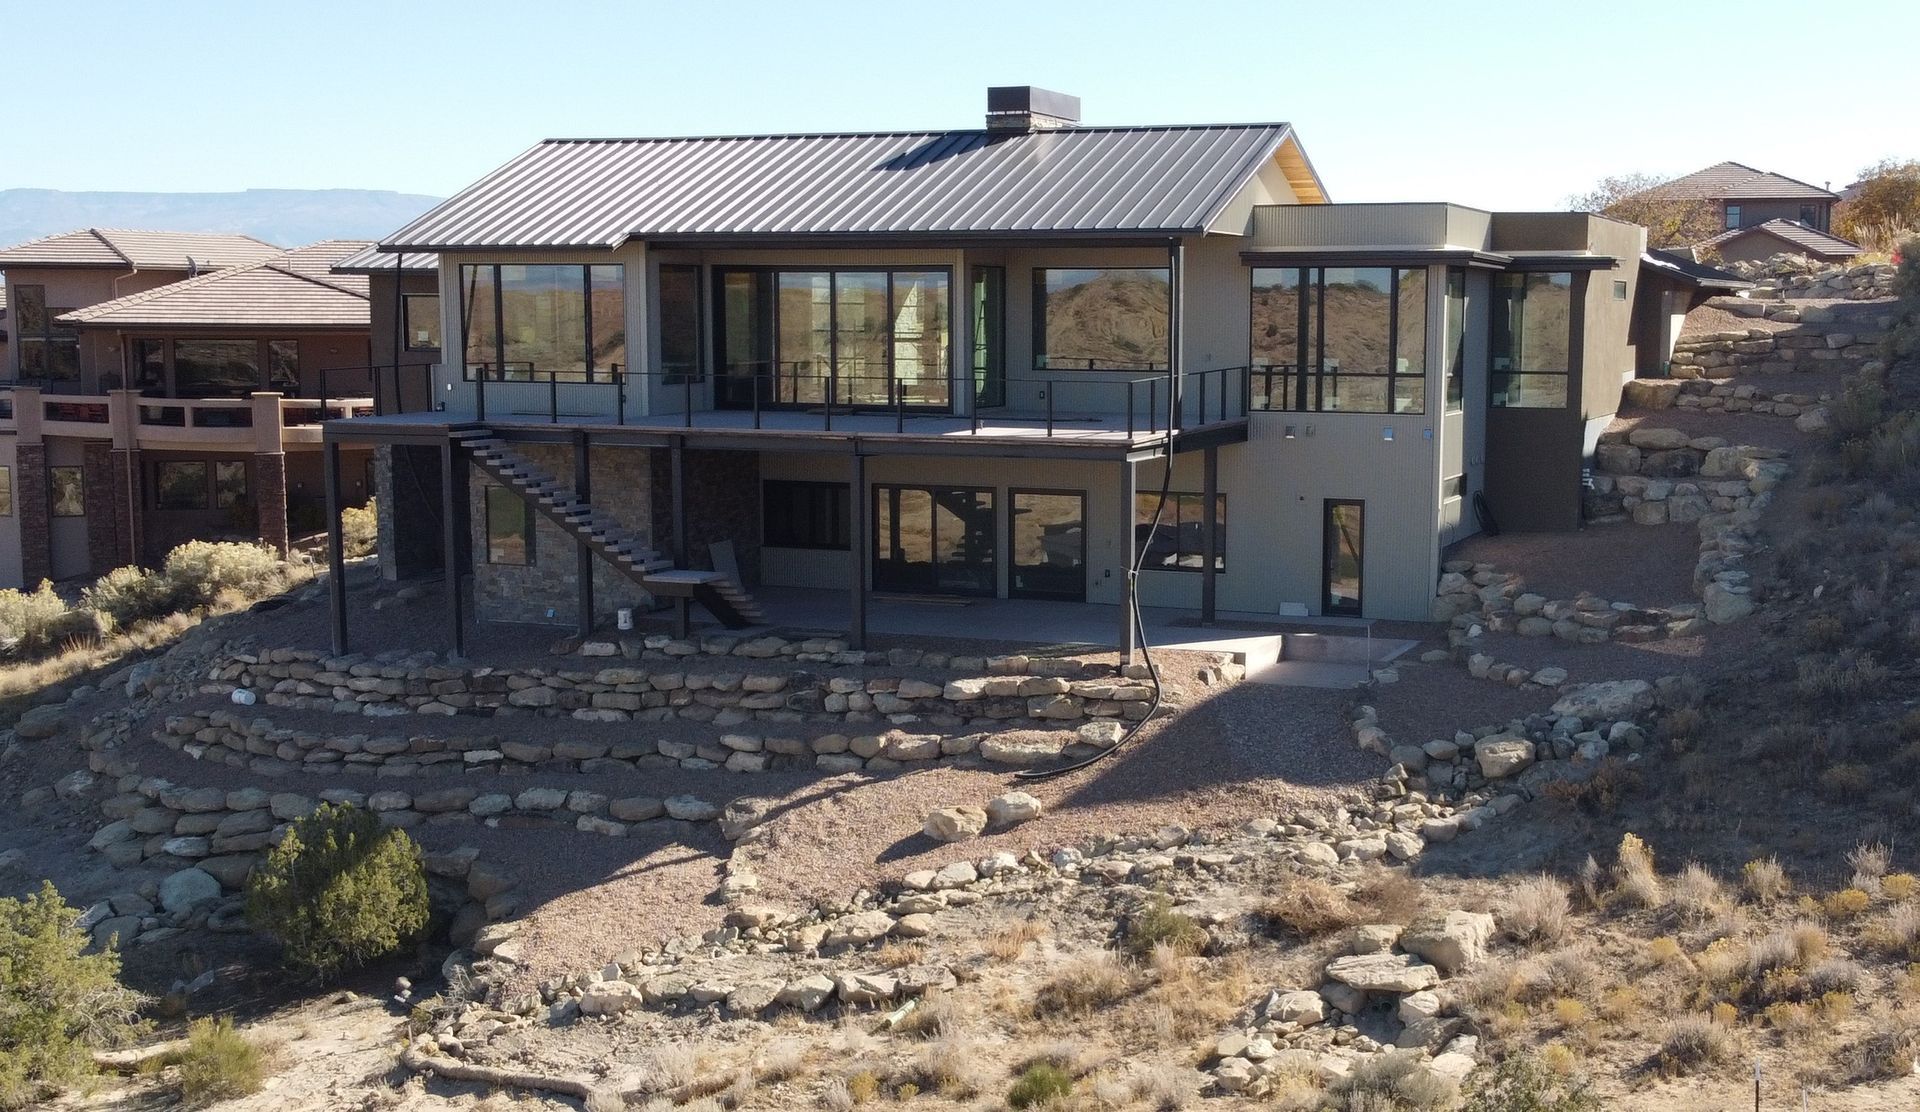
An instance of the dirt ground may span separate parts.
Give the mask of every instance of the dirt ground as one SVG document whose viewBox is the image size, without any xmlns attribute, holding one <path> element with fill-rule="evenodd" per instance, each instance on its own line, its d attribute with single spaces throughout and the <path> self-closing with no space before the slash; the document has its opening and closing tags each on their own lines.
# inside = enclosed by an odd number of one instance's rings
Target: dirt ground
<svg viewBox="0 0 1920 1112">
<path fill-rule="evenodd" d="M 1624 523 L 1589 526 L 1578 531 L 1555 533 L 1503 533 L 1498 536 L 1478 535 L 1459 542 L 1444 552 L 1443 559 L 1491 563 L 1498 572 L 1522 574 L 1528 591 L 1554 599 L 1570 599 L 1585 591 L 1612 601 L 1624 600 L 1650 606 L 1662 606 L 1693 599 L 1692 572 L 1699 546 L 1699 529 L 1686 523 L 1645 526 Z"/>
</svg>

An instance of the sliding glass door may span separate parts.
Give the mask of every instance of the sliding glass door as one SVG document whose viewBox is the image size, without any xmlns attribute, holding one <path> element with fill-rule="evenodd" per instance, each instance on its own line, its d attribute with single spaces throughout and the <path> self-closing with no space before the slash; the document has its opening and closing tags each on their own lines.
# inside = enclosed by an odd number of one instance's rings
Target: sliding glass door
<svg viewBox="0 0 1920 1112">
<path fill-rule="evenodd" d="M 1085 494 L 1080 492 L 1009 490 L 1010 580 L 1009 597 L 1085 601 L 1086 582 Z"/>
<path fill-rule="evenodd" d="M 874 487 L 872 589 L 890 592 L 992 596 L 996 589 L 996 535 L 994 495 L 990 488 L 879 486 Z"/>
<path fill-rule="evenodd" d="M 946 408 L 949 404 L 949 272 L 942 270 L 797 270 L 729 267 L 717 273 L 719 317 L 715 325 L 722 366 L 719 403 L 723 408 L 840 406 L 881 408 L 896 405 Z"/>
</svg>

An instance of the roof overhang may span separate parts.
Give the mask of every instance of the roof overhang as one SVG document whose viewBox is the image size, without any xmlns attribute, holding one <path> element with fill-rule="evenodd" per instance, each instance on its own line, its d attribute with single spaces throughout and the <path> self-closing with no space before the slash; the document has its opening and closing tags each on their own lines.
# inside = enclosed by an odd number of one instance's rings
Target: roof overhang
<svg viewBox="0 0 1920 1112">
<path fill-rule="evenodd" d="M 1620 263 L 1616 257 L 1587 252 L 1535 251 L 1514 251 L 1508 253 L 1511 261 L 1504 266 L 1506 270 L 1524 272 L 1593 271 L 1613 269 Z"/>
<path fill-rule="evenodd" d="M 1320 248 L 1308 247 L 1249 250 L 1241 253 L 1242 261 L 1253 266 L 1305 266 L 1309 265 L 1384 266 L 1457 265 L 1489 269 L 1503 269 L 1512 261 L 1510 256 L 1466 248 L 1441 248 L 1381 245 L 1375 246 Z"/>
</svg>

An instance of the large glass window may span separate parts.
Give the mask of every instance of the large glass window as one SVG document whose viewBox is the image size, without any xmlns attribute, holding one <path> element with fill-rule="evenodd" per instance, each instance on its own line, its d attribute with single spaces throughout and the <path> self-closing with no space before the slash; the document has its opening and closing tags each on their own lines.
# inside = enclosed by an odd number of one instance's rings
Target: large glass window
<svg viewBox="0 0 1920 1112">
<path fill-rule="evenodd" d="M 700 267 L 692 265 L 662 265 L 659 269 L 658 294 L 664 383 L 677 384 L 704 379 L 701 345 L 702 329 L 699 283 Z"/>
<path fill-rule="evenodd" d="M 205 510 L 209 504 L 209 467 L 205 461 L 166 461 L 154 463 L 154 490 L 153 505 L 156 510 L 175 511 Z"/>
<path fill-rule="evenodd" d="M 1251 340 L 1255 408 L 1278 410 L 1419 414 L 1425 412 L 1426 310 L 1427 285 L 1425 268 L 1257 268 L 1252 271 Z"/>
<path fill-rule="evenodd" d="M 0 517 L 9 517 L 13 515 L 13 496 L 11 466 L 0 466 Z"/>
<path fill-rule="evenodd" d="M 49 500 L 52 517 L 85 517 L 85 493 L 83 469 L 78 466 L 54 466 L 49 469 Z"/>
<path fill-rule="evenodd" d="M 874 533 L 872 579 L 874 590 L 992 596 L 996 588 L 997 544 L 994 492 L 986 488 L 874 486 Z"/>
<path fill-rule="evenodd" d="M 465 362 L 469 379 L 479 374 L 496 381 L 611 382 L 626 366 L 623 266 L 617 265 L 541 264 L 470 264 L 461 266 L 462 312 L 465 334 Z"/>
<path fill-rule="evenodd" d="M 290 396 L 297 396 L 300 387 L 299 368 L 299 347 L 297 339 L 268 340 L 267 389 L 281 392 Z"/>
<path fill-rule="evenodd" d="M 721 317 L 717 331 L 722 377 L 720 404 L 727 406 L 822 404 L 944 406 L 948 402 L 949 274 L 940 270 L 726 270 L 718 278 Z"/>
<path fill-rule="evenodd" d="M 1034 347 L 1036 368 L 1061 370 L 1164 371 L 1170 363 L 1171 284 L 1167 268 L 1106 268 L 1102 269 L 1035 269 L 1034 274 Z"/>
<path fill-rule="evenodd" d="M 438 294 L 405 294 L 402 301 L 405 348 L 409 351 L 438 351 L 441 346 L 440 298 Z"/>
<path fill-rule="evenodd" d="M 166 339 L 145 338 L 134 341 L 132 360 L 134 380 L 131 386 L 147 396 L 164 396 L 166 392 Z"/>
<path fill-rule="evenodd" d="M 1572 330 L 1573 275 L 1564 273 L 1507 273 L 1496 276 L 1491 335 L 1490 404 L 1496 407 L 1525 408 L 1560 408 L 1568 405 Z"/>
<path fill-rule="evenodd" d="M 77 380 L 79 376 L 78 331 L 73 325 L 59 323 L 56 318 L 73 309 L 47 306 L 45 285 L 23 284 L 11 290 L 13 331 L 20 350 L 20 375 L 22 379 L 59 382 Z"/>
<path fill-rule="evenodd" d="M 244 461 L 231 461 L 219 461 L 214 464 L 214 502 L 216 507 L 225 509 L 244 504 L 249 498 L 248 464 Z"/>
<path fill-rule="evenodd" d="M 1084 601 L 1086 584 L 1085 494 L 1077 491 L 1026 491 L 1017 489 L 1009 491 L 1009 545 L 1010 565 L 1008 591 L 1010 597 Z"/>
<path fill-rule="evenodd" d="M 174 341 L 175 396 L 185 398 L 244 397 L 260 389 L 259 346 L 255 340 L 181 340 Z"/>
<path fill-rule="evenodd" d="M 485 521 L 487 544 L 487 559 L 490 564 L 529 565 L 533 557 L 533 519 L 525 503 L 517 493 L 498 484 L 485 487 Z"/>
<path fill-rule="evenodd" d="M 1204 567 L 1204 522 L 1205 500 L 1201 493 L 1169 492 L 1160 515 L 1158 527 L 1154 528 L 1154 514 L 1161 496 L 1156 492 L 1136 494 L 1136 543 L 1145 553 L 1143 569 L 1201 571 Z M 1216 542 L 1214 566 L 1216 571 L 1225 571 L 1226 531 L 1226 495 L 1220 494 L 1215 498 Z"/>
<path fill-rule="evenodd" d="M 979 266 L 972 269 L 972 318 L 971 339 L 973 351 L 972 363 L 976 405 L 984 408 L 1005 405 L 1005 269 L 997 266 Z"/>
<path fill-rule="evenodd" d="M 1445 404 L 1448 412 L 1457 411 L 1463 407 L 1464 390 L 1466 283 L 1464 268 L 1448 268 L 1444 359 L 1445 363 Z"/>
<path fill-rule="evenodd" d="M 774 547 L 847 550 L 850 546 L 850 489 L 847 483 L 769 480 L 763 483 L 763 545 Z"/>
</svg>

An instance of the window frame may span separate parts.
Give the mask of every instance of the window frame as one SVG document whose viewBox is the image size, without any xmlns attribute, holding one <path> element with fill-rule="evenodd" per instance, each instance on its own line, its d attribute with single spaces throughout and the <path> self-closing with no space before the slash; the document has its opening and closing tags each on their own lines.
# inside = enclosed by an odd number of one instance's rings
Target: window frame
<svg viewBox="0 0 1920 1112">
<path fill-rule="evenodd" d="M 1251 380 L 1265 384 L 1249 401 L 1251 409 L 1268 412 L 1425 416 L 1428 412 L 1426 323 L 1431 314 L 1431 275 L 1429 266 L 1397 264 L 1372 266 L 1312 262 L 1279 266 L 1249 267 L 1248 304 L 1248 363 Z M 1389 273 L 1386 370 L 1382 374 L 1326 368 L 1326 305 L 1327 271 L 1385 270 Z M 1253 310 L 1262 272 L 1294 272 L 1298 290 L 1294 345 L 1296 370 L 1288 377 L 1285 364 L 1261 363 L 1256 357 Z M 1418 330 L 1420 357 L 1418 368 L 1403 372 L 1398 369 L 1401 340 L 1401 283 L 1405 274 L 1417 272 L 1422 275 L 1421 322 Z M 1326 381 L 1332 378 L 1379 379 L 1384 382 L 1386 409 L 1326 408 Z M 1419 382 L 1419 407 L 1404 409 L 1397 408 L 1403 379 Z M 1277 395 L 1272 386 L 1277 370 L 1288 389 Z M 1275 396 L 1281 397 L 1284 405 L 1272 405 Z M 1266 404 L 1251 404 L 1263 396 Z"/>
<path fill-rule="evenodd" d="M 10 517 L 14 515 L 14 503 L 12 473 L 12 465 L 0 465 L 0 517 Z"/>
<path fill-rule="evenodd" d="M 1204 492 L 1169 490 L 1166 495 L 1168 509 L 1173 511 L 1171 523 L 1164 511 L 1156 535 L 1172 530 L 1174 563 L 1170 565 L 1141 562 L 1141 570 L 1197 573 L 1204 572 Z M 1227 572 L 1227 539 L 1228 513 L 1227 492 L 1216 492 L 1215 555 L 1215 575 Z M 1151 521 L 1151 508 L 1159 499 L 1158 491 L 1140 491 L 1136 493 L 1134 522 L 1136 551 L 1144 555 L 1151 539 L 1142 532 Z M 1181 526 L 1187 522 L 1185 507 L 1190 499 L 1195 516 L 1192 523 L 1198 526 L 1195 539 L 1196 547 L 1190 552 L 1184 547 Z M 1190 565 L 1182 563 L 1189 555 L 1195 562 Z"/>
<path fill-rule="evenodd" d="M 251 505 L 251 470 L 246 460 L 213 460 L 210 477 L 213 508 L 221 510 L 230 509 L 238 505 Z M 239 482 L 237 495 L 223 489 L 222 471 L 232 473 L 237 468 Z"/>
<path fill-rule="evenodd" d="M 1733 230 L 1742 227 L 1741 223 L 1743 212 L 1741 204 L 1727 203 L 1724 209 L 1724 221 L 1726 230 Z"/>
<path fill-rule="evenodd" d="M 210 461 L 203 459 L 183 460 L 154 460 L 150 474 L 150 493 L 147 509 L 151 512 L 172 513 L 203 512 L 211 508 L 213 467 Z M 164 477 L 178 469 L 199 469 L 197 502 L 191 505 L 184 504 L 168 505 L 163 500 L 162 493 L 167 487 Z"/>
<path fill-rule="evenodd" d="M 660 322 L 662 385 L 686 385 L 690 383 L 705 383 L 707 376 L 706 343 L 707 332 L 702 265 L 695 263 L 663 263 L 658 268 L 652 301 L 655 318 Z M 665 299 L 666 278 L 670 273 L 678 280 L 684 278 L 691 282 L 693 352 L 691 362 L 683 361 L 691 370 L 675 370 L 668 357 Z"/>
<path fill-rule="evenodd" d="M 483 487 L 483 527 L 486 561 L 489 565 L 515 567 L 533 567 L 537 562 L 535 543 L 535 514 L 522 498 L 509 488 L 497 483 L 489 483 Z M 504 534 L 504 530 L 495 530 L 494 519 L 496 496 L 511 500 L 522 516 L 521 541 L 523 551 L 521 559 L 500 558 L 496 555 L 495 536 Z"/>
<path fill-rule="evenodd" d="M 1463 412 L 1466 357 L 1466 319 L 1468 307 L 1466 267 L 1448 266 L 1444 299 L 1445 316 L 1441 357 L 1443 364 L 1442 413 Z"/>
<path fill-rule="evenodd" d="M 1564 410 L 1574 403 L 1573 366 L 1577 358 L 1578 334 L 1575 327 L 1580 315 L 1580 304 L 1587 291 L 1582 271 L 1531 270 L 1501 272 L 1494 276 L 1488 326 L 1488 365 L 1487 404 L 1490 409 Z M 1568 308 L 1564 366 L 1557 369 L 1535 369 L 1524 365 L 1525 339 L 1528 329 L 1522 296 L 1521 331 L 1516 334 L 1511 329 L 1513 300 L 1510 292 L 1516 283 L 1524 291 L 1530 279 L 1542 276 L 1550 279 L 1565 276 Z M 1552 405 L 1524 405 L 1501 400 L 1512 395 L 1511 385 L 1504 392 L 1500 387 L 1516 379 L 1557 377 L 1561 384 L 1560 401 Z M 1503 355 L 1502 336 L 1509 340 L 1505 352 L 1511 362 L 1507 368 L 1497 368 L 1494 363 Z"/>
<path fill-rule="evenodd" d="M 437 292 L 402 292 L 401 319 L 402 350 L 408 352 L 441 352 L 444 341 L 440 305 L 441 295 Z M 432 308 L 426 319 L 431 322 L 435 342 L 430 345 L 417 343 L 414 336 L 415 304 L 423 301 L 432 301 Z"/>
<path fill-rule="evenodd" d="M 850 483 L 818 480 L 763 479 L 761 485 L 761 543 L 763 547 L 820 551 L 851 551 L 851 488 Z M 781 501 L 795 496 L 823 500 L 807 507 L 806 516 L 815 535 L 812 539 L 796 539 L 797 533 L 772 528 L 774 521 L 769 510 Z M 822 511 L 828 520 L 825 529 L 820 529 Z M 824 540 L 819 538 L 828 533 L 833 535 Z"/>
<path fill-rule="evenodd" d="M 579 270 L 583 331 L 582 372 L 567 372 L 569 376 L 579 373 L 582 377 L 557 377 L 558 383 L 570 386 L 611 386 L 624 379 L 630 366 L 632 337 L 626 325 L 625 300 L 627 277 L 625 263 L 523 262 L 497 262 L 460 264 L 456 274 L 461 306 L 461 372 L 463 381 L 473 382 L 482 379 L 496 383 L 549 383 L 549 377 L 537 375 L 537 367 L 517 373 L 508 368 L 506 359 L 505 290 L 501 276 L 504 268 L 555 267 Z M 618 272 L 621 294 L 621 330 L 627 355 L 625 362 L 609 362 L 602 368 L 595 356 L 595 336 L 593 303 L 596 270 L 610 269 Z M 491 272 L 491 304 L 479 308 L 490 315 L 492 322 L 493 359 L 476 367 L 472 347 L 474 316 L 471 291 L 475 288 L 467 276 L 485 269 Z M 507 377 L 518 373 L 526 377 Z"/>
<path fill-rule="evenodd" d="M 1171 266 L 1035 266 L 1030 286 L 1032 343 L 1031 362 L 1036 372 L 1112 373 L 1144 375 L 1166 374 L 1170 368 L 1172 356 L 1173 278 Z M 1050 363 L 1047 351 L 1046 323 L 1049 294 L 1045 277 L 1052 272 L 1144 273 L 1159 274 L 1165 282 L 1167 337 L 1160 361 L 1146 361 L 1145 366 L 1095 366 L 1090 359 L 1087 366 Z"/>
<path fill-rule="evenodd" d="M 48 467 L 48 505 L 50 518 L 86 518 L 85 501 L 86 490 L 85 469 L 82 465 L 54 465 Z M 64 474 L 70 474 L 75 477 L 79 509 L 63 511 L 59 479 Z"/>
<path fill-rule="evenodd" d="M 9 288 L 8 318 L 14 341 L 19 345 L 17 364 L 21 381 L 52 383 L 78 382 L 81 376 L 79 356 L 79 330 L 75 325 L 57 323 L 57 317 L 74 309 L 48 305 L 45 283 L 25 283 Z M 39 331 L 29 331 L 24 325 L 30 298 L 40 319 Z M 28 370 L 28 353 L 31 349 L 40 353 L 40 364 L 36 373 Z M 55 374 L 57 352 L 61 353 L 58 362 L 63 373 Z"/>
</svg>

